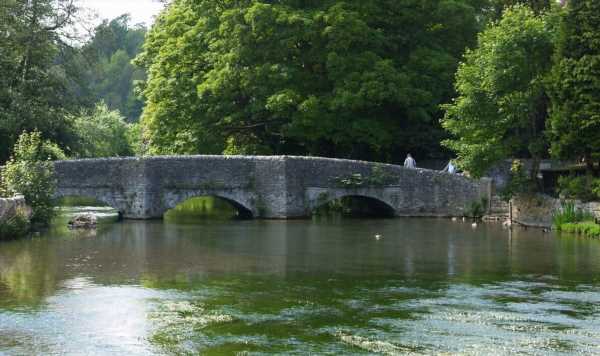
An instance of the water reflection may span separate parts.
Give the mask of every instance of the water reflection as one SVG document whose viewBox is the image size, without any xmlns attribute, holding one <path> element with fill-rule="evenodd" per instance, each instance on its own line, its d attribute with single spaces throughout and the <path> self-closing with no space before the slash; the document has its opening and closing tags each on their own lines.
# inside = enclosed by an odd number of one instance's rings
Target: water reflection
<svg viewBox="0 0 600 356">
<path fill-rule="evenodd" d="M 40 237 L 0 244 L 0 354 L 108 354 L 113 353 L 146 354 L 227 354 L 243 351 L 283 353 L 460 353 L 469 354 L 518 352 L 535 354 L 548 352 L 591 353 L 600 352 L 593 340 L 600 340 L 600 241 L 547 234 L 537 230 L 516 230 L 511 234 L 497 225 L 483 225 L 474 230 L 470 225 L 434 219 L 394 219 L 362 220 L 316 219 L 309 221 L 228 221 L 206 220 L 190 223 L 128 221 L 103 225 L 96 233 L 66 230 L 61 223 Z"/>
</svg>

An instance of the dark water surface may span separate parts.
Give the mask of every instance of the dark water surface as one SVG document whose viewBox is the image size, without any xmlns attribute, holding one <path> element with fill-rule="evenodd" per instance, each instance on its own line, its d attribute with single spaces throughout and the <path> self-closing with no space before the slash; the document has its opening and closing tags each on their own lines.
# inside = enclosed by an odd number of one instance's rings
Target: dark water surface
<svg viewBox="0 0 600 356">
<path fill-rule="evenodd" d="M 72 232 L 60 227 L 32 239 L 0 243 L 0 355 L 116 355 L 345 354 L 540 354 L 600 354 L 600 241 L 569 236 L 557 236 L 536 230 L 516 230 L 511 234 L 497 225 L 482 225 L 473 230 L 469 223 L 430 219 L 391 219 L 387 220 L 317 219 L 310 221 L 201 221 L 195 224 L 171 222 L 127 222 L 103 225 L 97 232 Z"/>
</svg>

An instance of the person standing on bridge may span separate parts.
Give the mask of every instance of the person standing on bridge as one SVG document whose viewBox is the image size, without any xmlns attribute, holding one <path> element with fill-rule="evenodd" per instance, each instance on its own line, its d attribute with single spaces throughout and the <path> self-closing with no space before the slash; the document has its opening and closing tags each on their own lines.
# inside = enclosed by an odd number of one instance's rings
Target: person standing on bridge
<svg viewBox="0 0 600 356">
<path fill-rule="evenodd" d="M 409 152 L 404 162 L 404 167 L 414 169 L 416 168 L 416 162 Z"/>
<path fill-rule="evenodd" d="M 447 172 L 451 174 L 455 174 L 456 172 L 456 167 L 454 164 L 453 160 L 450 160 L 447 165 L 446 165 L 442 171 Z"/>
</svg>

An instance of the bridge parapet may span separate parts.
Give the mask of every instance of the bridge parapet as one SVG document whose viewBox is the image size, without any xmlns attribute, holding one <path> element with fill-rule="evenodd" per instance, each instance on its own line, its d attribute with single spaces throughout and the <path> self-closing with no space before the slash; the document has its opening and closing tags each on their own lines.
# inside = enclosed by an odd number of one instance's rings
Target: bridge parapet
<svg viewBox="0 0 600 356">
<path fill-rule="evenodd" d="M 119 158 L 58 161 L 55 165 L 58 182 L 57 197 L 72 195 L 93 197 L 119 210 L 125 218 L 145 219 L 160 218 L 169 209 L 193 196 L 214 196 L 223 198 L 246 210 L 256 217 L 273 218 L 295 218 L 309 216 L 316 206 L 329 200 L 349 196 L 362 196 L 378 200 L 392 207 L 398 216 L 461 216 L 469 203 L 489 196 L 489 182 L 472 180 L 461 176 L 423 169 L 407 169 L 400 166 L 360 161 L 312 157 L 278 156 L 207 156 L 165 156 L 134 158 Z"/>
</svg>

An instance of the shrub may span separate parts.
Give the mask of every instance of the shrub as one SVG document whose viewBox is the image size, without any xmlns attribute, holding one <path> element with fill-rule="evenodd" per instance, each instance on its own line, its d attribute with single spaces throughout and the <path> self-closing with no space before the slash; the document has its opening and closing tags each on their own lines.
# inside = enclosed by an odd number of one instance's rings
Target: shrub
<svg viewBox="0 0 600 356">
<path fill-rule="evenodd" d="M 479 201 L 472 201 L 467 207 L 465 211 L 466 212 L 466 216 L 473 218 L 481 218 L 485 213 L 487 209 L 488 204 L 488 200 L 484 198 L 483 198 Z"/>
<path fill-rule="evenodd" d="M 52 142 L 42 139 L 40 132 L 35 131 L 30 133 L 23 132 L 20 136 L 14 147 L 12 161 L 27 161 L 29 162 L 55 160 L 63 160 L 67 158 L 65 154 L 59 146 Z"/>
<path fill-rule="evenodd" d="M 577 176 L 572 175 L 568 176 L 561 176 L 558 180 L 558 190 L 559 194 L 567 198 L 585 201 L 589 201 L 597 199 L 600 199 L 600 179 L 595 179 L 590 176 Z"/>
<path fill-rule="evenodd" d="M 57 158 L 61 156 L 62 151 L 52 143 L 42 140 L 39 131 L 30 133 L 23 133 L 19 138 L 14 149 L 14 156 L 7 163 L 3 175 L 3 182 L 5 193 L 11 196 L 18 193 L 23 194 L 27 203 L 32 209 L 31 223 L 37 225 L 47 225 L 50 221 L 54 214 L 53 203 L 53 197 L 56 185 L 53 164 L 48 160 L 53 157 Z M 48 155 L 48 148 L 58 155 Z"/>
<path fill-rule="evenodd" d="M 600 178 L 593 180 L 592 185 L 591 183 L 592 192 L 595 198 L 596 199 L 600 199 Z"/>
<path fill-rule="evenodd" d="M 134 137 L 129 134 L 129 127 L 124 118 L 118 111 L 111 111 L 105 103 L 99 103 L 92 111 L 84 111 L 74 118 L 74 128 L 78 137 L 78 144 L 75 148 L 75 152 L 78 157 L 87 158 L 99 157 L 128 156 L 134 154 L 130 144 Z M 131 135 L 141 134 L 141 132 L 135 133 Z"/>
<path fill-rule="evenodd" d="M 505 188 L 500 192 L 500 196 L 503 200 L 508 201 L 514 196 L 520 194 L 533 192 L 535 189 L 535 184 L 527 174 L 525 168 L 521 160 L 513 160 L 510 170 L 510 174 L 508 182 Z"/>
<path fill-rule="evenodd" d="M 25 213 L 18 211 L 15 216 L 3 222 L 0 222 L 0 241 L 14 239 L 18 238 L 23 237 L 29 232 L 30 227 L 30 223 Z"/>
</svg>

